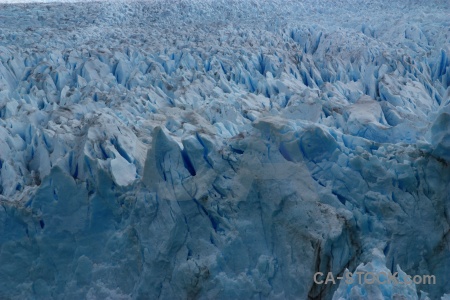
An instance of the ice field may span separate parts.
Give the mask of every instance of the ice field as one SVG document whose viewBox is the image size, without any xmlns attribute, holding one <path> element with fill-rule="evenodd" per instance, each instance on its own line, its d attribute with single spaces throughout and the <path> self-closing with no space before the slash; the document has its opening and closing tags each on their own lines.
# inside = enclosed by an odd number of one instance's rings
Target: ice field
<svg viewBox="0 0 450 300">
<path fill-rule="evenodd" d="M 446 299 L 450 299 L 450 4 L 445 0 L 417 1 L 295 0 L 221 0 L 169 1 L 156 0 L 144 2 L 4 3 L 0 5 L 0 299 Z M 359 269 L 413 275 L 434 275 L 437 284 L 386 285 L 348 284 L 316 284 L 313 279 L 316 271 L 342 276 Z"/>
</svg>

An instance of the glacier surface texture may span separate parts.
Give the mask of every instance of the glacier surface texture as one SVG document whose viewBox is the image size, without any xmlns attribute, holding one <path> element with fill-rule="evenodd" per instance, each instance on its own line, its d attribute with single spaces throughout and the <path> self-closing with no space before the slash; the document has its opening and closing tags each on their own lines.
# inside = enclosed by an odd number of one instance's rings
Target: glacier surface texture
<svg viewBox="0 0 450 300">
<path fill-rule="evenodd" d="M 114 2 L 0 4 L 0 299 L 423 299 L 450 299 L 450 3 L 446 0 L 413 1 L 301 0 L 232 0 L 162 1 Z M 398 272 L 400 279 L 408 275 L 434 275 L 436 284 L 386 285 L 314 283 L 315 272 L 340 276 L 357 271 Z"/>
</svg>

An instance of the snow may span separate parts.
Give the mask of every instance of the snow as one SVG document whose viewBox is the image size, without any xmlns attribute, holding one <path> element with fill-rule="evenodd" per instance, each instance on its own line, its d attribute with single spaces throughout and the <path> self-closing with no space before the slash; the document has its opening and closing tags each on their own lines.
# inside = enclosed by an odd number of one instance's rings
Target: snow
<svg viewBox="0 0 450 300">
<path fill-rule="evenodd" d="M 412 299 L 449 299 L 450 289 L 449 123 L 450 119 L 450 7 L 447 1 L 275 1 L 178 0 L 175 4 L 160 1 L 0 4 L 0 274 L 0 299 L 52 298 L 95 299 L 264 298 L 271 299 L 379 299 L 397 296 Z M 337 277 L 356 270 L 372 270 L 436 276 L 436 284 L 404 287 L 355 285 L 320 285 L 313 283 L 314 272 L 331 272 Z"/>
<path fill-rule="evenodd" d="M 124 186 L 131 184 L 134 180 L 136 175 L 136 166 L 133 164 L 126 161 L 123 157 L 119 156 L 119 157 L 112 159 L 110 163 L 111 163 L 111 172 L 115 182 L 119 185 Z"/>
</svg>

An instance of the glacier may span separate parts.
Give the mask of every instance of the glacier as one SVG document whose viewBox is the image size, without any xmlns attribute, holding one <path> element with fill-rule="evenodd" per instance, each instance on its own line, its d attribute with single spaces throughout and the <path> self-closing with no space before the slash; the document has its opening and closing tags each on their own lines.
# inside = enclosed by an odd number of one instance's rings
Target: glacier
<svg viewBox="0 0 450 300">
<path fill-rule="evenodd" d="M 22 1 L 0 1 L 0 18 L 0 299 L 450 299 L 450 3 L 444 0 L 372 1 L 342 0 L 242 0 L 180 0 L 127 1 L 16 3 Z M 316 271 L 341 276 L 354 271 L 364 271 L 436 276 L 436 284 L 384 285 L 315 284 Z"/>
</svg>

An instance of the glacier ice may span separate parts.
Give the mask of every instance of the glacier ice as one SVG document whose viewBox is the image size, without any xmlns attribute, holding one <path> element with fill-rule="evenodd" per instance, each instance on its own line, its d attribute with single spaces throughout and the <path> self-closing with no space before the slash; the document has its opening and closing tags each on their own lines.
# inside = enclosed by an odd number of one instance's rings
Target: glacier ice
<svg viewBox="0 0 450 300">
<path fill-rule="evenodd" d="M 393 273 L 385 265 L 384 255 L 380 251 L 376 250 L 374 252 L 374 260 L 366 265 L 360 264 L 352 275 L 353 282 L 346 283 L 345 280 L 341 282 L 338 290 L 334 293 L 333 298 L 335 300 L 348 299 L 394 299 L 419 299 L 414 284 L 406 284 L 408 279 L 406 273 L 397 265 L 396 279 L 392 279 Z M 365 278 L 368 280 L 359 279 L 357 272 L 362 273 L 360 278 Z M 426 293 L 422 293 L 421 299 L 426 299 Z M 372 278 L 366 277 L 365 274 L 374 274 Z M 371 282 L 377 280 L 383 284 L 375 284 Z M 344 273 L 348 273 L 347 269 Z"/>
<path fill-rule="evenodd" d="M 344 278 L 339 287 L 333 296 L 332 300 L 357 299 L 403 299 L 430 300 L 427 293 L 421 291 L 419 296 L 416 290 L 416 286 L 413 281 L 425 281 L 432 285 L 434 281 L 430 278 L 419 276 L 419 279 L 407 274 L 397 265 L 395 274 L 385 266 L 386 263 L 384 255 L 381 251 L 375 249 L 373 253 L 374 260 L 365 265 L 361 263 L 352 274 L 346 269 L 344 273 Z M 450 295 L 441 296 L 441 300 L 447 299 Z"/>
<path fill-rule="evenodd" d="M 180 0 L 174 5 L 158 0 L 152 1 L 10 4 L 0 3 L 0 293 L 1 299 L 261 299 L 450 299 L 450 130 L 450 4 L 443 0 L 417 1 L 270 1 Z M 360 270 L 436 276 L 435 285 L 379 286 L 313 283 L 315 272 L 331 272 L 336 276 Z"/>
</svg>

